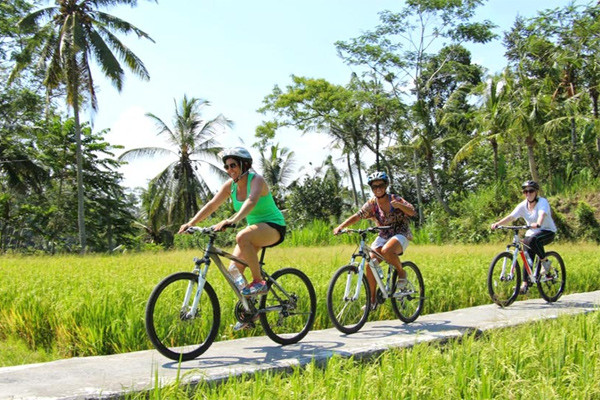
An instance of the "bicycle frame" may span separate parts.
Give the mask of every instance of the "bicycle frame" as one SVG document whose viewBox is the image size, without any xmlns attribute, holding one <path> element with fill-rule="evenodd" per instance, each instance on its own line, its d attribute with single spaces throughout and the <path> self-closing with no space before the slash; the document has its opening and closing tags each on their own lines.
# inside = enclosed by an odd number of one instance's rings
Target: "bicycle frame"
<svg viewBox="0 0 600 400">
<path fill-rule="evenodd" d="M 202 228 L 192 227 L 187 230 L 191 233 L 198 232 L 208 235 L 209 241 L 204 252 L 204 256 L 200 259 L 194 257 L 194 267 L 193 272 L 198 274 L 198 285 L 192 305 L 187 314 L 191 316 L 195 314 L 204 286 L 211 261 L 215 263 L 219 270 L 234 292 L 246 312 L 251 313 L 252 309 L 246 297 L 242 295 L 222 261 L 220 256 L 248 267 L 248 264 L 243 260 L 215 246 L 216 232 L 211 228 Z M 262 269 L 266 248 L 263 248 L 259 259 L 259 263 L 262 275 L 265 280 L 270 281 L 284 294 L 289 297 L 289 294 L 276 280 L 272 280 L 270 276 Z M 186 305 L 192 295 L 193 285 L 190 283 L 186 292 L 183 304 Z M 277 311 L 282 308 L 278 306 L 269 308 L 261 311 Z M 272 292 L 275 297 L 281 300 L 277 293 Z M 204 268 L 200 267 L 204 264 Z"/>
<path fill-rule="evenodd" d="M 369 266 L 374 277 L 378 288 L 379 288 L 384 299 L 388 299 L 391 288 L 388 286 L 391 280 L 392 268 L 394 267 L 388 264 L 388 275 L 385 284 L 379 275 L 374 264 L 374 258 L 371 257 L 371 252 L 375 254 L 379 259 L 384 260 L 383 256 L 375 250 L 369 247 L 366 243 L 366 236 L 368 231 L 354 230 L 345 230 L 348 232 L 357 232 L 360 236 L 360 243 L 358 251 L 352 255 L 350 263 L 354 265 L 356 257 L 362 257 L 361 261 L 358 267 L 358 283 L 356 286 L 355 292 L 351 299 L 353 301 L 359 297 L 363 282 L 363 278 L 365 271 L 365 263 Z M 351 289 L 351 276 L 348 276 L 344 293 L 344 297 L 348 299 Z M 378 227 L 378 229 L 387 229 L 390 227 Z M 369 228 L 375 230 L 377 229 L 371 228 Z"/>
<path fill-rule="evenodd" d="M 517 226 L 515 227 L 498 227 L 498 229 L 510 229 L 515 231 L 513 238 L 513 242 L 507 245 L 507 250 L 513 254 L 509 278 L 513 276 L 516 263 L 519 254 L 531 282 L 532 283 L 537 283 L 538 276 L 537 275 L 539 268 L 535 268 L 535 272 L 532 268 L 539 264 L 537 254 L 535 255 L 531 265 L 530 264 L 526 256 L 524 247 L 527 247 L 522 241 L 519 235 L 519 230 L 530 228 L 527 226 Z M 504 263 L 502 269 L 502 276 L 504 276 L 506 272 Z M 510 250 L 514 247 L 514 250 Z"/>
<path fill-rule="evenodd" d="M 189 233 L 198 232 L 209 235 L 209 240 L 202 258 L 194 258 L 194 268 L 192 272 L 198 274 L 198 287 L 195 294 L 194 300 L 190 309 L 187 314 L 191 316 L 195 315 L 201 295 L 204 289 L 204 285 L 207 280 L 208 269 L 212 261 L 213 261 L 234 292 L 246 311 L 249 312 L 251 311 L 247 298 L 241 294 L 220 258 L 221 256 L 246 266 L 249 266 L 246 262 L 225 251 L 214 246 L 214 242 L 216 237 L 216 232 L 210 228 L 197 228 L 193 227 L 188 229 Z M 183 303 L 184 308 L 189 301 L 192 295 L 193 289 L 193 285 L 190 283 L 186 292 Z M 263 248 L 263 254 L 260 261 L 262 266 L 264 252 Z"/>
</svg>

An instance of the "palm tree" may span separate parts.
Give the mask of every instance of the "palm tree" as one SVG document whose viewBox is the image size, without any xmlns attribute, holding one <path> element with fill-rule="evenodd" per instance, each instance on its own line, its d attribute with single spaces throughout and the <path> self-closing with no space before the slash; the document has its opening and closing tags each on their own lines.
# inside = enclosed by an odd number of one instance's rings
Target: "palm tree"
<svg viewBox="0 0 600 400">
<path fill-rule="evenodd" d="M 86 97 L 93 110 L 98 109 L 90 64 L 91 57 L 100 65 L 102 71 L 120 92 L 122 88 L 124 72 L 117 57 L 135 74 L 145 80 L 149 80 L 149 75 L 142 61 L 114 35 L 117 33 L 128 34 L 133 32 L 139 37 L 152 40 L 146 33 L 127 22 L 95 8 L 120 4 L 137 5 L 137 0 L 56 0 L 56 6 L 39 9 L 24 17 L 19 23 L 20 28 L 33 35 L 29 38 L 23 52 L 9 78 L 11 83 L 36 57 L 38 66 L 45 70 L 45 77 L 43 82 L 49 93 L 60 86 L 65 85 L 67 106 L 72 109 L 75 122 L 78 207 L 78 225 L 80 245 L 83 252 L 86 247 L 86 238 L 84 218 L 84 198 L 83 187 L 81 129 L 79 117 L 80 108 Z"/>
<path fill-rule="evenodd" d="M 214 138 L 218 134 L 225 128 L 233 125 L 231 121 L 220 115 L 209 121 L 201 119 L 201 108 L 210 105 L 208 101 L 196 98 L 188 99 L 185 94 L 180 104 L 175 101 L 175 108 L 174 127 L 171 128 L 157 116 L 151 113 L 146 114 L 149 118 L 153 119 L 158 129 L 158 135 L 166 135 L 167 142 L 173 148 L 151 147 L 137 148 L 125 152 L 119 158 L 126 161 L 142 157 L 169 156 L 176 156 L 176 161 L 172 162 L 149 183 L 153 189 L 162 198 L 155 200 L 161 203 L 167 204 L 167 226 L 188 220 L 198 211 L 198 195 L 202 201 L 209 198 L 212 194 L 204 178 L 198 171 L 198 165 L 207 165 L 210 172 L 225 176 L 219 165 L 215 164 L 219 162 L 218 154 L 222 149 Z"/>
<path fill-rule="evenodd" d="M 284 201 L 283 194 L 285 188 L 294 171 L 294 152 L 285 147 L 280 147 L 278 143 L 271 146 L 266 155 L 261 151 L 259 163 L 264 179 L 271 188 L 276 201 L 281 207 Z"/>
<path fill-rule="evenodd" d="M 471 155 L 479 146 L 484 141 L 488 141 L 492 148 L 495 178 L 499 180 L 499 155 L 498 153 L 499 141 L 506 130 L 508 125 L 508 120 L 505 108 L 506 108 L 508 100 L 508 95 L 506 83 L 507 79 L 507 71 L 503 76 L 499 75 L 493 76 L 490 79 L 485 85 L 480 85 L 483 90 L 482 103 L 475 115 L 475 125 L 477 126 L 474 137 L 466 143 L 455 155 L 451 165 L 454 168 L 458 162 L 462 161 Z"/>
</svg>

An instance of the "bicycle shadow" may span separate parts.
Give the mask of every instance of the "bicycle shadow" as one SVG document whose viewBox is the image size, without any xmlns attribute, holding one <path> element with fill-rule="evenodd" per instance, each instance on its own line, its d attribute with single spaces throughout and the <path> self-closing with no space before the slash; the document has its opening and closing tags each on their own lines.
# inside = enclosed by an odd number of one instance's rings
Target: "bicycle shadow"
<svg viewBox="0 0 600 400">
<path fill-rule="evenodd" d="M 237 356 L 224 354 L 220 349 L 211 349 L 206 353 L 216 352 L 220 355 L 210 356 L 201 356 L 196 359 L 181 363 L 175 362 L 167 362 L 160 366 L 165 369 L 178 369 L 183 371 L 201 369 L 214 369 L 232 367 L 239 369 L 245 366 L 250 366 L 254 367 L 258 364 L 270 364 L 277 363 L 288 367 L 292 364 L 298 364 L 303 365 L 308 363 L 315 359 L 318 359 L 330 357 L 335 352 L 333 349 L 344 346 L 344 342 L 330 341 L 314 341 L 306 340 L 306 341 L 290 345 L 283 346 L 278 344 L 268 345 L 244 346 L 240 344 L 238 353 L 253 354 L 246 356 Z M 294 361 L 290 363 L 290 359 Z"/>
</svg>

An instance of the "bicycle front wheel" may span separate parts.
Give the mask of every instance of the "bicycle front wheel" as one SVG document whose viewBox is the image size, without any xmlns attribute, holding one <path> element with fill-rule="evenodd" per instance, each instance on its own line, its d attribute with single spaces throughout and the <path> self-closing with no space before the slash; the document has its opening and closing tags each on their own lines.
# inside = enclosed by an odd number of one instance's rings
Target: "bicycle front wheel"
<svg viewBox="0 0 600 400">
<path fill-rule="evenodd" d="M 398 288 L 398 272 L 394 269 L 392 277 L 392 295 L 390 298 L 394 312 L 399 319 L 406 323 L 413 322 L 420 314 L 424 305 L 425 291 L 424 282 L 420 271 L 416 265 L 411 261 L 402 262 L 402 266 L 406 274 L 407 284 L 402 287 Z"/>
<path fill-rule="evenodd" d="M 314 322 L 316 311 L 316 296 L 314 288 L 309 278 L 302 272 L 293 268 L 285 268 L 274 272 L 268 282 L 268 292 L 261 297 L 259 315 L 261 324 L 267 336 L 277 343 L 284 345 L 296 343 L 306 336 Z"/>
<path fill-rule="evenodd" d="M 214 288 L 206 281 L 195 312 L 191 312 L 192 304 L 197 293 L 198 285 L 198 275 L 188 272 L 181 272 L 170 275 L 158 284 L 152 292 L 146 307 L 146 332 L 151 342 L 160 353 L 169 358 L 176 361 L 186 361 L 196 358 L 207 350 L 215 339 L 218 332 L 220 321 L 220 306 Z"/>
<path fill-rule="evenodd" d="M 550 265 L 549 270 L 543 275 L 538 278 L 537 286 L 541 296 L 548 302 L 555 302 L 560 298 L 564 290 L 566 282 L 566 272 L 563 260 L 559 254 L 553 251 L 545 252 Z"/>
<path fill-rule="evenodd" d="M 488 291 L 492 301 L 502 307 L 508 306 L 514 302 L 518 295 L 521 282 L 521 268 L 517 259 L 513 265 L 513 255 L 509 252 L 502 252 L 495 257 L 490 264 L 487 281 L 488 285 Z"/>
<path fill-rule="evenodd" d="M 370 289 L 366 277 L 366 273 L 362 278 L 362 282 L 359 281 L 358 267 L 354 265 L 346 265 L 336 271 L 329 284 L 327 295 L 327 308 L 329 316 L 334 326 L 340 331 L 347 334 L 351 334 L 358 331 L 363 327 L 367 320 L 370 309 Z M 357 294 L 357 288 L 360 284 L 360 289 Z"/>
</svg>

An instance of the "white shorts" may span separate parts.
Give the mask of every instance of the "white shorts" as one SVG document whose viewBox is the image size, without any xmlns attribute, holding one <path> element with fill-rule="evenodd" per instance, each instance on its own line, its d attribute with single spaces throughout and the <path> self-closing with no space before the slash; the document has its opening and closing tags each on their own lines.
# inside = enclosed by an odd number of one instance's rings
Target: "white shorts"
<svg viewBox="0 0 600 400">
<path fill-rule="evenodd" d="M 409 244 L 409 241 L 404 235 L 398 234 L 388 239 L 385 239 L 379 236 L 376 237 L 376 238 L 371 245 L 371 248 L 376 249 L 380 247 L 383 247 L 390 239 L 395 238 L 396 238 L 401 245 L 402 247 L 403 252 L 405 252 Z"/>
</svg>

